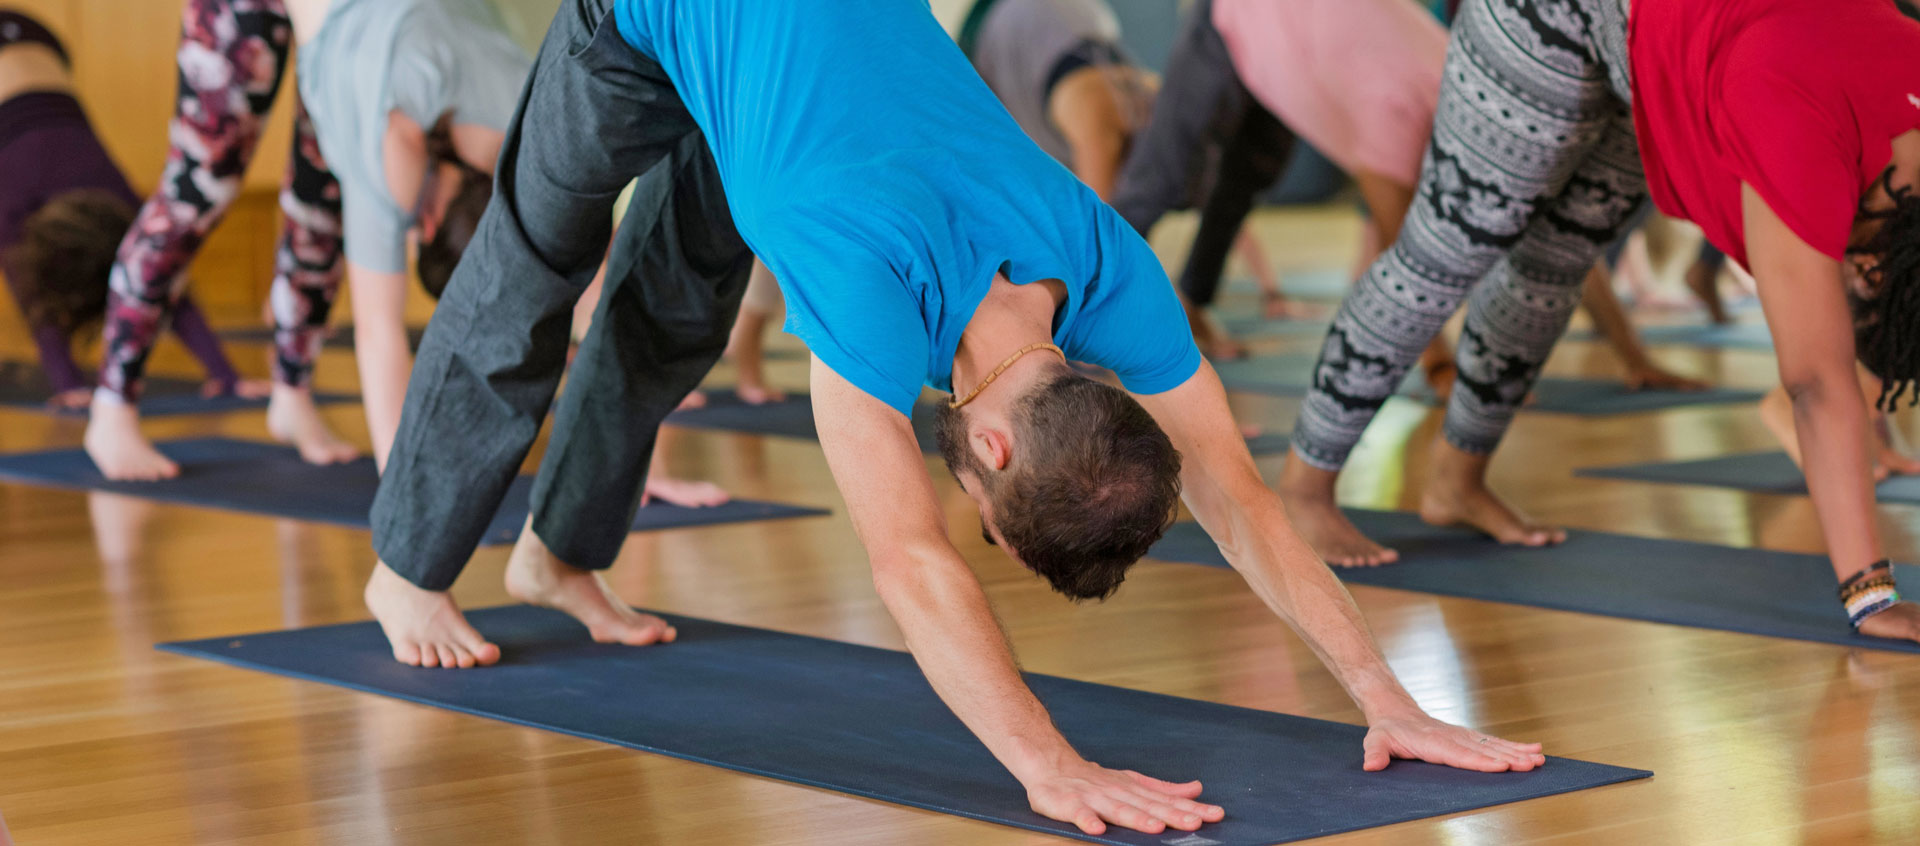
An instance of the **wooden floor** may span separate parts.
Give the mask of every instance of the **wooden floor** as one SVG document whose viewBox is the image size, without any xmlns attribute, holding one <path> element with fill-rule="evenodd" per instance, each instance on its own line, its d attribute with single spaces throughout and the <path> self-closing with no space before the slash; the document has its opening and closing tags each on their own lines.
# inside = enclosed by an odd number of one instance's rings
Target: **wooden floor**
<svg viewBox="0 0 1920 846">
<path fill-rule="evenodd" d="M 358 590 L 374 562 L 366 533 L 129 499 L 0 484 L 0 811 L 20 844 L 881 844 L 1015 844 L 1055 842 L 1041 835 L 767 780 L 487 720 L 158 653 L 155 642 L 365 619 Z M 1517 739 L 1543 741 L 1551 753 L 1655 770 L 1654 779 L 1330 838 L 1327 843 L 1920 843 L 1920 658 L 1360 587 L 1352 590 L 1400 676 L 1429 711 Z M 1115 600 L 1083 608 L 1066 603 L 963 529 L 955 538 L 985 583 L 1027 669 L 1104 683 L 1354 723 L 1360 716 L 1312 654 L 1227 570 L 1144 563 Z M 1538 515 L 1573 526 L 1734 545 L 1817 552 L 1820 536 L 1806 499 L 1572 478 L 1575 466 L 1703 456 L 1769 446 L 1751 408 L 1727 407 L 1598 420 L 1523 414 L 1495 467 L 1499 486 Z M 897 649 L 901 639 L 871 588 L 860 549 L 844 516 L 634 536 L 610 577 L 631 602 L 716 619 Z M 840 508 L 817 446 L 743 436 L 685 432 L 668 447 L 677 471 L 717 479 L 739 494 Z M 1369 435 L 1343 490 L 1353 504 L 1393 507 L 1415 502 L 1438 415 L 1395 403 Z M 1345 212 L 1270 214 L 1259 227 L 1282 266 L 1340 266 L 1352 253 L 1356 229 Z M 1769 354 L 1660 349 L 1666 363 L 1746 387 L 1771 384 Z M 79 444 L 81 425 L 32 413 L 0 412 L 0 451 Z M 503 548 L 481 551 L 454 592 L 469 608 L 502 603 Z M 153 422 L 157 436 L 217 433 L 265 437 L 260 413 Z M 1550 367 L 1555 374 L 1613 372 L 1611 358 L 1592 344 L 1568 343 Z M 1920 511 L 1887 506 L 1890 552 L 1912 561 Z M 1295 401 L 1240 398 L 1244 420 L 1284 426 Z M 323 386 L 352 387 L 351 358 L 329 351 L 319 374 Z M 936 471 L 959 527 L 973 526 L 964 497 Z M 331 409 L 334 423 L 366 443 L 358 407 Z M 777 363 L 777 378 L 801 388 L 804 364 Z M 0 354 L 27 354 L 9 323 Z M 248 367 L 265 367 L 260 348 L 235 348 Z"/>
</svg>

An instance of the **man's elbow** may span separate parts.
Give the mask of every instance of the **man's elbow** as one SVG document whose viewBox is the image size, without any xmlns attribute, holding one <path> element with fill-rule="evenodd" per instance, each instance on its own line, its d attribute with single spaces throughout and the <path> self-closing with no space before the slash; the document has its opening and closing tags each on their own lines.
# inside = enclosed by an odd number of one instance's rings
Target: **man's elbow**
<svg viewBox="0 0 1920 846">
<path fill-rule="evenodd" d="M 884 604 L 895 613 L 911 612 L 921 606 L 942 601 L 940 597 L 947 594 L 955 579 L 972 578 L 970 569 L 942 538 L 938 544 L 907 545 L 869 550 L 870 571 L 875 589 Z"/>
<path fill-rule="evenodd" d="M 923 586 L 926 570 L 922 556 L 903 546 L 869 552 L 870 574 L 876 591 L 885 605 L 892 609 L 912 605 Z"/>
</svg>

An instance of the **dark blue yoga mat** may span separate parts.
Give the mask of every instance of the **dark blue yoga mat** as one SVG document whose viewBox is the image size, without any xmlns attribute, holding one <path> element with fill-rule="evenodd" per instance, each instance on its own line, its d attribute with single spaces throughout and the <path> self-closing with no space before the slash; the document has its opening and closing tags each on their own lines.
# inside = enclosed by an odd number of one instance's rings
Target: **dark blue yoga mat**
<svg viewBox="0 0 1920 846">
<path fill-rule="evenodd" d="M 702 408 L 676 411 L 665 420 L 667 424 L 690 428 L 772 436 L 818 441 L 809 395 L 802 393 L 790 393 L 783 401 L 754 405 L 744 402 L 730 389 L 705 390 L 707 405 Z M 936 406 L 923 402 L 914 407 L 911 422 L 922 452 L 935 455 L 938 451 L 934 428 Z M 1288 447 L 1288 434 L 1266 433 L 1247 440 L 1250 450 L 1255 456 L 1285 451 Z"/>
<path fill-rule="evenodd" d="M 1348 509 L 1348 514 L 1364 534 L 1400 552 L 1399 563 L 1375 568 L 1333 568 L 1344 582 L 1670 624 L 1920 654 L 1920 644 L 1864 637 L 1854 633 L 1836 596 L 1836 581 L 1826 557 L 1587 531 L 1571 531 L 1565 545 L 1539 549 L 1503 546 L 1473 530 L 1429 527 L 1412 513 Z M 1227 566 L 1216 545 L 1196 523 L 1179 523 L 1148 554 L 1165 561 Z M 1897 565 L 1901 579 L 1920 580 L 1920 567 Z"/>
<path fill-rule="evenodd" d="M 142 417 L 153 417 L 263 409 L 267 406 L 266 398 L 248 399 L 232 396 L 204 398 L 199 395 L 201 381 L 163 377 L 146 378 L 140 406 Z M 78 417 L 86 417 L 86 409 L 51 409 L 46 404 L 54 393 L 42 370 L 35 364 L 9 361 L 0 363 L 0 406 Z M 356 401 L 354 396 L 315 391 L 315 402 L 325 404 Z"/>
<path fill-rule="evenodd" d="M 315 466 L 301 461 L 293 449 L 279 445 L 218 437 L 160 442 L 157 448 L 182 466 L 179 478 L 158 482 L 110 482 L 100 475 L 81 449 L 0 455 L 0 479 L 54 487 L 109 491 L 163 502 L 216 508 L 264 516 L 325 523 L 360 529 L 369 528 L 369 513 L 379 481 L 371 458 L 332 466 Z M 649 505 L 637 511 L 632 531 L 647 531 L 827 514 L 824 510 L 749 500 L 737 500 L 712 508 L 684 508 L 662 503 Z M 514 542 L 528 513 L 532 477 L 523 475 L 512 484 L 482 543 L 489 546 Z"/>
<path fill-rule="evenodd" d="M 669 615 L 680 636 L 674 644 L 646 649 L 594 644 L 581 626 L 558 612 L 516 605 L 468 613 L 470 621 L 504 651 L 501 665 L 479 670 L 425 670 L 396 664 L 376 624 L 370 622 L 161 645 L 161 649 L 610 743 L 794 783 L 1094 842 L 1131 845 L 1258 846 L 1408 821 L 1647 777 L 1644 771 L 1558 758 L 1530 773 L 1483 774 L 1400 760 L 1379 774 L 1361 771 L 1361 727 L 1032 674 L 1026 677 L 1069 741 L 1088 759 L 1173 780 L 1201 779 L 1208 799 L 1227 808 L 1227 818 L 1192 835 L 1172 830 L 1158 836 L 1118 831 L 1094 838 L 1030 812 L 1023 789 L 939 701 L 907 653 Z"/>
<path fill-rule="evenodd" d="M 1546 377 L 1536 382 L 1531 400 L 1521 410 L 1584 416 L 1602 416 L 1656 411 L 1688 407 L 1758 402 L 1764 392 L 1753 390 L 1716 388 L 1700 391 L 1629 390 L 1619 381 Z M 1290 355 L 1259 357 L 1216 363 L 1215 367 L 1227 390 L 1287 397 L 1303 396 L 1310 384 L 1314 358 Z M 1409 372 L 1399 392 L 1404 397 L 1432 404 L 1433 395 L 1417 370 Z"/>
<path fill-rule="evenodd" d="M 1807 496 L 1808 491 L 1803 474 L 1785 453 L 1776 451 L 1740 454 L 1692 461 L 1646 463 L 1611 467 L 1580 469 L 1576 474 L 1584 477 L 1717 487 L 1756 492 Z M 1920 476 L 1895 476 L 1877 485 L 1877 499 L 1882 502 L 1920 504 Z"/>
</svg>

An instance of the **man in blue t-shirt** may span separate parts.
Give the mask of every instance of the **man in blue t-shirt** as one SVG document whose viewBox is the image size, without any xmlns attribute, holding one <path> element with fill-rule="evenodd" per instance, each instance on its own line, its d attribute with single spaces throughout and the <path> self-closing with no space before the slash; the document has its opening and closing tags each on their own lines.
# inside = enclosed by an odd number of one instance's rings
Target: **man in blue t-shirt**
<svg viewBox="0 0 1920 846">
<path fill-rule="evenodd" d="M 896 0 L 567 0 L 550 31 L 502 150 L 494 199 L 427 332 L 373 515 L 377 567 L 366 598 L 404 663 L 465 667 L 497 661 L 498 650 L 464 622 L 445 590 L 474 549 L 529 449 L 564 369 L 567 317 L 599 258 L 614 197 L 633 175 L 642 177 L 609 264 L 602 308 L 624 310 L 616 324 L 646 332 L 593 332 L 582 346 L 533 490 L 531 516 L 507 568 L 510 593 L 578 616 L 598 640 L 640 645 L 673 640 L 670 626 L 621 605 L 596 574 L 613 562 L 635 509 L 654 428 L 701 379 L 722 351 L 754 253 L 774 271 L 789 302 L 789 329 L 810 346 L 816 428 L 885 602 L 937 692 L 1027 788 L 1035 810 L 1097 834 L 1109 823 L 1154 832 L 1221 819 L 1222 809 L 1196 802 L 1200 789 L 1104 769 L 1077 756 L 1024 684 L 977 581 L 953 546 L 907 415 L 924 385 L 955 394 L 939 421 L 940 451 L 979 508 L 984 535 L 1071 598 L 1105 598 L 1168 525 L 1180 494 L 1260 595 L 1313 645 L 1368 715 L 1367 769 L 1401 756 L 1490 771 L 1539 767 L 1539 747 L 1492 738 L 1429 718 L 1394 678 L 1341 585 L 1287 525 L 1278 499 L 1260 479 L 1212 370 L 1201 361 L 1158 260 L 1126 223 L 1024 136 L 920 1 Z M 1125 391 L 1078 375 L 1067 358 L 1111 369 Z"/>
</svg>

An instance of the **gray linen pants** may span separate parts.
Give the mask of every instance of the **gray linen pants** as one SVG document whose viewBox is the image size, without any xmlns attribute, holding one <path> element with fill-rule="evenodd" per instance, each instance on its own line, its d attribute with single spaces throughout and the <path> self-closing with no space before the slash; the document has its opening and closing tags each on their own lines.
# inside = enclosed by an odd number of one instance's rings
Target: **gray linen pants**
<svg viewBox="0 0 1920 846">
<path fill-rule="evenodd" d="M 612 20 L 613 0 L 566 0 L 548 31 L 503 144 L 494 197 L 422 340 L 396 440 L 371 513 L 375 550 L 394 571 L 427 590 L 447 589 L 464 568 L 529 451 L 565 370 L 571 310 L 607 252 L 613 206 L 624 187 L 637 176 L 640 183 L 610 253 L 605 290 L 556 412 L 553 434 L 531 493 L 533 530 L 558 557 L 575 567 L 594 569 L 610 566 L 629 530 L 660 423 L 708 372 L 723 350 L 751 268 L 751 255 L 734 226 L 714 161 L 697 127 L 661 67 L 622 39 Z"/>
</svg>

